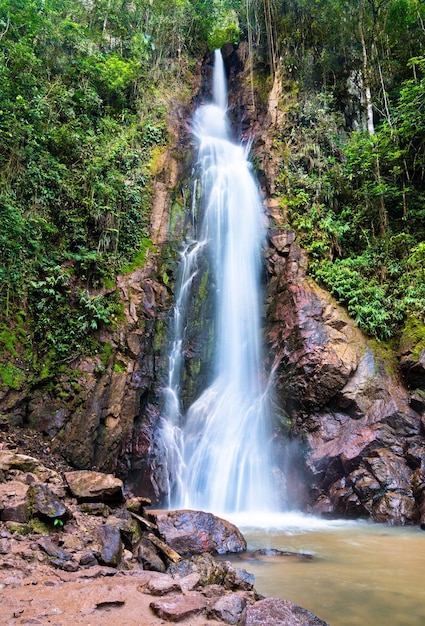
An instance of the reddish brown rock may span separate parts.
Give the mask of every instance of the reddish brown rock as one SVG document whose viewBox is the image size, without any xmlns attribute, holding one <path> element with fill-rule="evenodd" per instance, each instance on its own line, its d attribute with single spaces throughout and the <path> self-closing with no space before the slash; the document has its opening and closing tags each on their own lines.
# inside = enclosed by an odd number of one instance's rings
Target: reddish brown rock
<svg viewBox="0 0 425 626">
<path fill-rule="evenodd" d="M 29 486 L 19 481 L 9 481 L 6 483 L 0 483 L 0 519 L 3 521 L 17 522 L 22 524 L 27 522 L 29 518 L 29 511 L 28 494 Z"/>
<path fill-rule="evenodd" d="M 325 622 L 307 610 L 289 601 L 273 598 L 267 598 L 247 607 L 239 626 L 328 626 Z"/>
<path fill-rule="evenodd" d="M 243 536 L 236 526 L 227 521 L 217 517 L 212 514 L 201 511 L 179 510 L 177 511 L 162 511 L 152 513 L 158 527 L 159 532 L 169 546 L 181 555 L 194 555 L 209 552 L 221 554 L 246 551 L 246 542 Z"/>
<path fill-rule="evenodd" d="M 229 595 L 225 595 L 221 597 L 212 604 L 208 612 L 209 617 L 220 621 L 226 624 L 238 624 L 242 613 L 247 604 L 247 599 L 235 594 L 231 594 Z"/>
<path fill-rule="evenodd" d="M 289 256 L 285 261 L 284 270 L 279 272 L 272 280 L 269 292 L 268 339 L 273 357 L 272 370 L 278 372 L 278 385 L 284 387 L 287 395 L 293 403 L 303 406 L 322 406 L 340 390 L 342 389 L 358 366 L 364 347 L 361 334 L 349 318 L 324 291 L 305 278 L 306 260 L 305 255 L 295 243 L 290 248 Z"/>
<path fill-rule="evenodd" d="M 342 308 L 323 290 L 306 277 L 306 257 L 297 245 L 293 243 L 285 256 L 279 248 L 268 254 L 269 269 L 272 275 L 268 301 L 268 338 L 273 361 L 270 365 L 273 371 L 278 402 L 283 413 L 291 422 L 291 436 L 302 445 L 303 453 L 298 453 L 296 446 L 284 448 L 284 453 L 291 471 L 287 477 L 288 492 L 297 498 L 302 484 L 301 498 L 295 504 L 313 512 L 330 516 L 369 517 L 377 520 L 398 523 L 416 523 L 419 518 L 418 502 L 412 484 L 413 472 L 420 462 L 417 451 L 421 449 L 421 416 L 413 409 L 421 407 L 421 396 L 416 392 L 417 400 L 412 399 L 395 370 L 394 358 L 382 351 L 378 355 Z"/>
<path fill-rule="evenodd" d="M 206 610 L 207 604 L 207 600 L 199 594 L 191 596 L 175 596 L 162 600 L 155 601 L 150 603 L 150 607 L 154 613 L 163 619 L 174 622 L 179 622 L 191 617 L 199 614 Z"/>
<path fill-rule="evenodd" d="M 80 471 L 66 472 L 65 477 L 72 494 L 80 501 L 90 501 L 94 502 L 98 501 L 102 502 L 119 501 L 123 501 L 123 482 L 119 479 L 110 474 L 85 470 Z"/>
<path fill-rule="evenodd" d="M 150 581 L 147 586 L 147 590 L 154 596 L 162 596 L 173 593 L 181 591 L 181 587 L 179 581 L 167 575 L 161 577 Z"/>
</svg>

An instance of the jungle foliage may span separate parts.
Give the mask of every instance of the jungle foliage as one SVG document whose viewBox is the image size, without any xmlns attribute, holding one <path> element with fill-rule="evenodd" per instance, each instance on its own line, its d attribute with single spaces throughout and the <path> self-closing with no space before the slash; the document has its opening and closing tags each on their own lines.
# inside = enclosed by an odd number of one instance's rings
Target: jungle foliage
<svg viewBox="0 0 425 626">
<path fill-rule="evenodd" d="M 262 78 L 278 75 L 286 89 L 295 95 L 287 106 L 288 125 L 279 138 L 282 165 L 276 188 L 290 225 L 296 228 L 311 258 L 310 271 L 315 278 L 332 291 L 367 332 L 382 339 L 395 335 L 409 314 L 425 319 L 425 187 L 425 4 L 419 0 L 260 0 L 17 0 L 0 0 L 0 349 L 11 357 L 22 356 L 40 376 L 45 363 L 65 363 L 84 351 L 97 350 L 96 331 L 103 325 L 113 325 L 121 313 L 115 292 L 115 275 L 142 262 L 150 243 L 148 227 L 156 156 L 169 141 L 165 120 L 170 96 L 187 91 L 193 67 L 208 49 L 247 39 L 249 52 L 262 68 Z M 15 387 L 25 374 L 11 364 L 0 371 L 4 384 Z"/>
<path fill-rule="evenodd" d="M 287 107 L 288 124 L 277 141 L 281 147 L 281 171 L 278 182 L 278 193 L 289 224 L 297 230 L 300 243 L 309 251 L 311 275 L 333 293 L 366 332 L 380 339 L 388 339 L 396 335 L 410 315 L 425 322 L 425 4 L 417 0 L 361 0 L 355 3 L 344 0 L 294 0 L 282 2 L 271 0 L 268 4 L 273 20 L 263 22 L 268 33 L 262 33 L 263 56 L 268 55 L 269 70 L 277 72 L 284 84 L 297 94 Z"/>
<path fill-rule="evenodd" d="M 186 90 L 192 63 L 205 53 L 207 40 L 221 45 L 221 40 L 237 38 L 237 15 L 225 0 L 210 2 L 182 0 L 92 0 L 0 0 L 0 323 L 18 328 L 18 318 L 27 320 L 26 342 L 55 362 L 72 359 L 82 351 L 93 349 L 95 331 L 102 325 L 113 324 L 119 311 L 114 291 L 115 274 L 141 261 L 150 244 L 148 227 L 151 207 L 151 188 L 157 154 L 168 141 L 165 119 L 168 96 Z M 105 295 L 92 295 L 100 288 Z"/>
</svg>

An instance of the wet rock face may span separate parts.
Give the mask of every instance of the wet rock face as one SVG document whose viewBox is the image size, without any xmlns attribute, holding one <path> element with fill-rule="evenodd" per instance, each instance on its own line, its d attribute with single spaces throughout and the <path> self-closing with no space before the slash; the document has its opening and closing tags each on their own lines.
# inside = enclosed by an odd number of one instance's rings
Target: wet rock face
<svg viewBox="0 0 425 626">
<path fill-rule="evenodd" d="M 323 291 L 305 278 L 307 263 L 305 254 L 295 243 L 286 249 L 277 249 L 268 257 L 268 265 L 272 275 L 269 292 L 268 309 L 268 340 L 274 361 L 271 367 L 279 372 L 278 383 L 285 391 L 287 402 L 297 407 L 322 406 L 342 389 L 356 369 L 359 362 L 363 347 L 360 338 L 360 334 L 351 322 Z M 294 232 L 288 229 L 280 229 L 287 230 L 294 238 Z"/>
<path fill-rule="evenodd" d="M 290 493 L 292 480 L 299 480 L 309 487 L 295 504 L 315 513 L 331 516 L 366 517 L 377 521 L 401 524 L 415 523 L 422 518 L 424 484 L 421 472 L 415 470 L 424 466 L 425 442 L 423 436 L 423 400 L 420 390 L 410 395 L 400 377 L 394 374 L 394 359 L 374 352 L 367 339 L 331 297 L 306 277 L 306 258 L 295 242 L 281 247 L 284 236 L 277 238 L 273 230 L 267 264 L 271 276 L 267 305 L 267 336 L 271 356 L 269 367 L 273 370 L 278 404 L 291 423 L 290 436 L 304 448 L 295 454 L 294 465 L 288 475 Z"/>
</svg>

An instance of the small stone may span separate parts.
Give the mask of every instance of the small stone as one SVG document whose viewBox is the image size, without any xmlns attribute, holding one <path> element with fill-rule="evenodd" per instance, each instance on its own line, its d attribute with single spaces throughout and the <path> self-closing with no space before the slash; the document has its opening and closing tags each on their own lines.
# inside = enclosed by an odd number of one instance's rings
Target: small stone
<svg viewBox="0 0 425 626">
<path fill-rule="evenodd" d="M 55 568 L 63 570 L 69 572 L 74 572 L 78 570 L 79 566 L 77 562 L 73 560 L 69 560 L 69 561 L 63 559 L 57 558 L 56 559 L 52 559 L 50 562 Z"/>
<path fill-rule="evenodd" d="M 68 553 L 62 550 L 51 541 L 45 537 L 41 537 L 38 541 L 38 546 L 45 552 L 50 556 L 66 561 L 71 559 L 71 555 Z"/>
<path fill-rule="evenodd" d="M 81 566 L 92 566 L 97 564 L 97 560 L 93 552 L 88 552 L 81 555 L 79 561 Z"/>
<path fill-rule="evenodd" d="M 214 603 L 210 609 L 208 614 L 210 618 L 232 625 L 238 624 L 242 613 L 247 603 L 246 599 L 234 594 L 222 596 Z"/>
<path fill-rule="evenodd" d="M 160 600 L 150 603 L 150 607 L 155 614 L 161 618 L 169 621 L 178 622 L 201 613 L 206 610 L 207 604 L 206 599 L 199 596 L 174 596 L 164 600 Z"/>
<path fill-rule="evenodd" d="M 163 576 L 163 577 L 156 579 L 151 580 L 147 585 L 147 589 L 150 594 L 157 596 L 161 596 L 178 591 L 179 592 L 181 591 L 181 587 L 179 582 L 174 579 L 170 576 Z"/>
</svg>

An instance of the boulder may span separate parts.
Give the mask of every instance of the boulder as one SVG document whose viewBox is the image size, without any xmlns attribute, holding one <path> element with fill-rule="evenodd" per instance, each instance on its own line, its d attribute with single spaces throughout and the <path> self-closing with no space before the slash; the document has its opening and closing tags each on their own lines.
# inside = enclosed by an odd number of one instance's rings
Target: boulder
<svg viewBox="0 0 425 626">
<path fill-rule="evenodd" d="M 29 509 L 28 494 L 29 486 L 19 481 L 9 481 L 5 483 L 0 483 L 0 519 L 3 521 L 7 521 L 25 524 L 29 519 Z"/>
<path fill-rule="evenodd" d="M 138 562 L 142 565 L 143 569 L 161 572 L 166 572 L 166 567 L 164 562 L 159 555 L 157 550 L 153 543 L 148 538 L 142 538 L 139 542 L 134 550 L 134 553 Z"/>
<path fill-rule="evenodd" d="M 212 604 L 208 612 L 209 619 L 215 619 L 226 624 L 238 624 L 241 617 L 241 615 L 247 604 L 247 600 L 236 594 L 232 594 L 228 595 L 225 595 L 221 597 Z"/>
<path fill-rule="evenodd" d="M 119 479 L 110 474 L 86 470 L 65 472 L 65 478 L 72 494 L 80 501 L 103 502 L 122 502 L 124 497 L 123 494 L 123 482 Z"/>
<path fill-rule="evenodd" d="M 31 514 L 37 516 L 46 521 L 52 521 L 56 520 L 65 521 L 69 516 L 68 510 L 64 503 L 56 497 L 56 496 L 46 485 L 42 484 L 32 483 L 28 492 L 28 496 L 31 507 Z"/>
<path fill-rule="evenodd" d="M 246 607 L 244 613 L 240 622 L 240 626 L 328 626 L 325 622 L 307 610 L 289 601 L 275 598 L 266 598 Z"/>
<path fill-rule="evenodd" d="M 179 595 L 156 601 L 150 603 L 150 607 L 157 616 L 165 620 L 175 622 L 179 622 L 200 614 L 206 610 L 207 604 L 207 600 L 200 595 L 190 596 L 183 596 Z"/>
<path fill-rule="evenodd" d="M 195 555 L 207 552 L 221 554 L 246 551 L 246 542 L 243 536 L 236 526 L 212 514 L 201 511 L 181 510 L 161 511 L 151 513 L 156 522 L 160 534 L 168 545 L 181 555 Z"/>
<path fill-rule="evenodd" d="M 168 573 L 180 579 L 185 579 L 195 573 L 198 577 L 198 581 L 201 587 L 219 585 L 221 590 L 236 591 L 252 591 L 254 583 L 254 576 L 241 568 L 236 568 L 228 561 L 216 561 L 210 554 L 206 553 L 205 554 L 193 556 L 187 559 L 182 560 L 168 568 Z"/>
<path fill-rule="evenodd" d="M 118 567 L 121 561 L 123 546 L 119 529 L 107 524 L 104 524 L 98 528 L 98 535 L 101 545 L 101 551 L 99 561 L 101 564 L 113 567 Z"/>
</svg>

